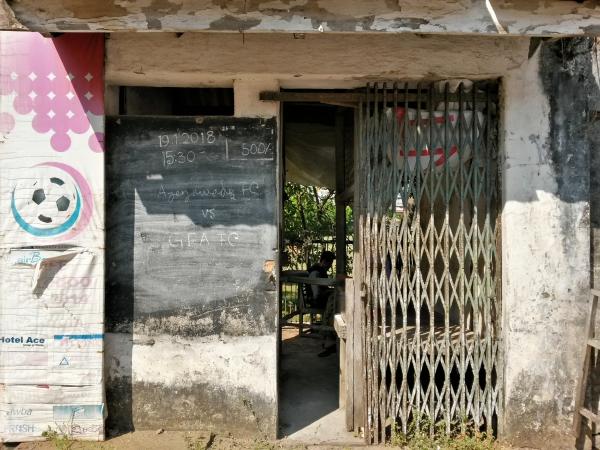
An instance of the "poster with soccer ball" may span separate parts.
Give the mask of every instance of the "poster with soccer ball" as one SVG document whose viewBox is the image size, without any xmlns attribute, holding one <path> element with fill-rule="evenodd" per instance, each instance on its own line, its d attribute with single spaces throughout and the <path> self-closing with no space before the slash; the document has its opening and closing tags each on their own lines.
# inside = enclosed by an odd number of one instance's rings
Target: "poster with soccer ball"
<svg viewBox="0 0 600 450">
<path fill-rule="evenodd" d="M 53 38 L 26 32 L 0 32 L 0 331 L 0 410 L 8 413 L 0 415 L 0 443 L 40 439 L 45 431 L 55 431 L 73 438 L 99 440 L 104 436 L 103 364 L 104 314 L 104 133 L 103 80 L 104 36 L 100 34 L 66 34 Z"/>
<path fill-rule="evenodd" d="M 104 176 L 103 55 L 104 40 L 102 35 L 88 34 L 67 34 L 54 38 L 47 38 L 35 33 L 0 32 L 0 225 L 1 247 L 49 245 L 79 245 L 85 247 L 103 247 L 103 180 Z"/>
</svg>

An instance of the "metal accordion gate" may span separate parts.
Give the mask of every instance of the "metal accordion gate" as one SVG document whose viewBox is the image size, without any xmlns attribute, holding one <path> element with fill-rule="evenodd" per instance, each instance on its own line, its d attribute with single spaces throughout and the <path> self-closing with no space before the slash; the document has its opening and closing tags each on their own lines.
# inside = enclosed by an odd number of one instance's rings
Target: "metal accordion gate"
<svg viewBox="0 0 600 450">
<path fill-rule="evenodd" d="M 357 110 L 355 215 L 357 222 L 359 263 L 355 273 L 363 303 L 366 440 L 376 443 L 386 441 L 393 429 L 405 433 L 412 428 L 451 432 L 469 423 L 475 429 L 496 432 L 501 405 L 500 253 L 500 230 L 498 210 L 497 119 L 497 81 L 476 82 L 385 85 L 368 85 L 366 97 Z"/>
</svg>

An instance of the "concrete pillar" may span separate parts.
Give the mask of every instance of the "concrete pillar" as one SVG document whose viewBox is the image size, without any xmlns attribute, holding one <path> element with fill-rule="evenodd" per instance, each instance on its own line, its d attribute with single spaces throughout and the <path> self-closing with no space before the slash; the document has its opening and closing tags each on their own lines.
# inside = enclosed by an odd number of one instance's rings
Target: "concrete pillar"
<svg viewBox="0 0 600 450">
<path fill-rule="evenodd" d="M 241 78 L 234 80 L 234 113 L 235 117 L 277 117 L 279 113 L 279 102 L 264 102 L 259 100 L 259 93 L 262 91 L 279 91 L 279 84 L 278 80 L 272 79 L 263 79 Z"/>
<path fill-rule="evenodd" d="M 584 324 L 588 309 L 590 280 L 589 153 L 586 125 L 587 99 L 598 90 L 591 71 L 591 46 L 587 39 L 566 40 L 542 45 L 535 55 L 518 68 L 509 72 L 504 81 L 503 110 L 503 145 L 502 278 L 504 352 L 504 407 L 501 436 L 515 445 L 562 449 L 572 447 L 574 439 L 571 433 L 576 385 L 580 375 L 584 346 Z"/>
</svg>

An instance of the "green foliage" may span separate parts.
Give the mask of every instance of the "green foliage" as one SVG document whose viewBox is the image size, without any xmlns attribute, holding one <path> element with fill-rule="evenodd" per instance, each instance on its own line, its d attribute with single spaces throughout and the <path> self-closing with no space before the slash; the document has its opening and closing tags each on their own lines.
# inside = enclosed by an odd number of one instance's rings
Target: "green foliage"
<svg viewBox="0 0 600 450">
<path fill-rule="evenodd" d="M 285 268 L 305 270 L 307 266 L 315 262 L 322 250 L 330 250 L 335 251 L 336 215 L 335 191 L 312 186 L 306 186 L 288 182 L 285 186 L 285 198 L 283 215 L 284 221 L 284 236 L 288 260 L 284 265 Z M 352 237 L 352 208 L 346 207 L 346 220 L 347 238 Z M 348 261 L 348 271 L 351 266 L 351 261 Z"/>
<path fill-rule="evenodd" d="M 442 421 L 432 425 L 430 419 L 421 417 L 410 423 L 406 433 L 399 431 L 396 424 L 393 425 L 391 434 L 390 445 L 408 450 L 494 450 L 498 448 L 493 437 L 484 432 L 479 431 L 473 424 L 465 419 L 450 424 L 450 433 L 446 433 L 446 424 Z"/>
<path fill-rule="evenodd" d="M 42 436 L 52 443 L 56 450 L 69 450 L 74 446 L 74 441 L 67 436 L 49 428 L 48 430 L 43 432 Z"/>
<path fill-rule="evenodd" d="M 295 243 L 304 242 L 307 238 L 312 240 L 335 235 L 335 191 L 330 191 L 326 189 L 312 186 L 306 186 L 288 182 L 285 187 L 286 200 L 284 204 L 284 237 L 287 241 Z"/>
<path fill-rule="evenodd" d="M 112 446 L 103 443 L 95 442 L 78 441 L 72 438 L 70 435 L 60 432 L 49 427 L 48 430 L 43 432 L 42 435 L 45 438 L 51 443 L 55 450 L 115 450 Z"/>
</svg>

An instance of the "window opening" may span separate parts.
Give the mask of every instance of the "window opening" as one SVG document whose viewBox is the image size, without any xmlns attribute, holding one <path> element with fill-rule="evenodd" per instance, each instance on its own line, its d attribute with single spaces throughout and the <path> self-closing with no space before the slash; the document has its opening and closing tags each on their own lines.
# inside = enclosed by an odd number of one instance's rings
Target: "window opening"
<svg viewBox="0 0 600 450">
<path fill-rule="evenodd" d="M 121 86 L 119 90 L 119 115 L 151 115 L 198 116 L 234 116 L 234 94 L 232 88 L 188 88 L 166 87 Z"/>
</svg>

